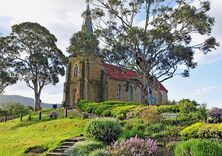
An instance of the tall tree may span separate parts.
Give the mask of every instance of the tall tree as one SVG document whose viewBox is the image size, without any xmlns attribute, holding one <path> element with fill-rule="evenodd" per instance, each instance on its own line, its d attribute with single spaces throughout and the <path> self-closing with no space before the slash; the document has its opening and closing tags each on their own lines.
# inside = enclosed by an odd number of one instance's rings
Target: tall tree
<svg viewBox="0 0 222 156">
<path fill-rule="evenodd" d="M 11 58 L 13 58 L 14 66 L 15 73 L 17 73 L 19 79 L 25 82 L 29 88 L 33 89 L 35 97 L 35 111 L 41 109 L 41 102 L 40 97 L 43 87 L 51 83 L 55 85 L 55 84 L 59 82 L 59 75 L 64 75 L 65 73 L 64 66 L 65 68 L 65 57 L 60 49 L 57 48 L 56 43 L 57 40 L 55 36 L 49 32 L 46 28 L 36 23 L 25 22 L 17 25 L 12 26 L 12 30 L 11 34 L 4 39 L 6 45 L 3 49 L 3 51 L 11 54 Z"/>
<path fill-rule="evenodd" d="M 157 88 L 158 81 L 162 82 L 171 78 L 174 76 L 179 74 L 188 78 L 190 69 L 195 68 L 197 64 L 194 60 L 194 53 L 201 51 L 205 54 L 209 53 L 219 45 L 214 37 L 210 36 L 215 20 L 206 13 L 210 10 L 210 1 L 200 0 L 198 6 L 192 5 L 190 0 L 118 0 L 91 0 L 90 3 L 96 7 L 92 11 L 96 32 L 100 37 L 100 41 L 103 41 L 105 46 L 103 50 L 106 61 L 126 66 L 135 70 L 141 75 L 140 85 L 142 86 L 144 94 L 144 102 L 148 103 L 148 99 L 150 98 L 148 87 Z M 200 40 L 198 44 L 193 44 L 193 36 L 197 34 L 209 37 L 202 42 Z M 181 65 L 185 66 L 184 70 L 179 69 L 177 68 Z M 142 22 L 138 23 L 138 19 L 142 19 Z"/>
<path fill-rule="evenodd" d="M 4 43 L 4 37 L 0 37 L 0 94 L 2 94 L 3 93 L 5 88 L 8 86 L 13 84 L 16 83 L 17 79 L 16 75 L 13 71 L 13 63 L 11 59 L 10 54 L 7 53 L 2 50 L 3 49 L 5 44 Z"/>
</svg>

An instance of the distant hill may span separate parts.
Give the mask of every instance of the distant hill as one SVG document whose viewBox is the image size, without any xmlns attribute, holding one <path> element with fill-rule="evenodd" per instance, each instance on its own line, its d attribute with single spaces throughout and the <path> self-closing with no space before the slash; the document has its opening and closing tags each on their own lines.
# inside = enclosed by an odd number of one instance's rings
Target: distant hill
<svg viewBox="0 0 222 156">
<path fill-rule="evenodd" d="M 0 105 L 4 103 L 11 102 L 17 102 L 27 106 L 31 106 L 34 107 L 34 99 L 27 97 L 25 97 L 17 95 L 0 95 Z M 46 103 L 42 103 L 41 106 L 43 108 L 52 108 L 52 106 L 53 104 Z M 62 106 L 60 105 L 56 104 L 59 106 Z"/>
</svg>

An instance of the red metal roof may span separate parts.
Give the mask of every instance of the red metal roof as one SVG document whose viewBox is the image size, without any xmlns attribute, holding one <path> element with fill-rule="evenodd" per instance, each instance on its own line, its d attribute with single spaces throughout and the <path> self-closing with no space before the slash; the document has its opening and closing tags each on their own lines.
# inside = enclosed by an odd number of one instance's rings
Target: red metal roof
<svg viewBox="0 0 222 156">
<path fill-rule="evenodd" d="M 108 64 L 104 64 L 103 66 L 105 70 L 105 71 L 111 80 L 112 79 L 119 80 L 123 81 L 128 80 L 131 78 L 136 77 L 138 77 L 138 75 L 135 71 L 131 70 L 123 69 L 123 70 L 120 68 L 114 65 Z M 160 82 L 159 84 L 160 90 L 164 91 L 168 91 L 167 90 Z"/>
</svg>

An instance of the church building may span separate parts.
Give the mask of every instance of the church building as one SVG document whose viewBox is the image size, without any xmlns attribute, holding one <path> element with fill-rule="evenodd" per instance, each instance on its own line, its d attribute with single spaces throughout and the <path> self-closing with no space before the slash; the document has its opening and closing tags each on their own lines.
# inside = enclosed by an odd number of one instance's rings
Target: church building
<svg viewBox="0 0 222 156">
<path fill-rule="evenodd" d="M 143 103 L 143 93 L 141 88 L 133 83 L 129 83 L 133 81 L 131 81 L 139 78 L 139 76 L 136 72 L 132 70 L 124 69 L 118 67 L 110 64 L 103 63 L 103 61 L 99 59 L 96 62 L 95 59 L 87 59 L 80 56 L 74 55 L 76 56 L 70 56 L 66 71 L 66 80 L 64 86 L 64 92 L 63 103 L 64 107 L 71 108 L 75 107 L 75 105 L 79 100 L 84 99 L 91 100 L 99 102 L 104 101 L 108 101 L 113 100 L 139 103 Z M 168 101 L 167 94 L 167 90 L 162 84 L 158 82 L 157 89 L 149 91 L 151 95 L 150 102 L 152 104 L 166 104 Z M 90 14 L 89 6 L 87 6 L 86 14 L 84 18 L 83 27 L 87 32 L 93 33 L 92 21 Z"/>
</svg>

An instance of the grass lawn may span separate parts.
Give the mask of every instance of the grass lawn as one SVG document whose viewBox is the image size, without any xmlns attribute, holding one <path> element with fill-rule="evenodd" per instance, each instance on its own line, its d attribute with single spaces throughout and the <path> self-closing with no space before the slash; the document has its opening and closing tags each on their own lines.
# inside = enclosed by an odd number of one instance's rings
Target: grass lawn
<svg viewBox="0 0 222 156">
<path fill-rule="evenodd" d="M 34 147 L 32 146 L 40 145 L 48 148 L 48 152 L 49 151 L 56 147 L 62 140 L 76 136 L 80 135 L 83 131 L 83 129 L 87 121 L 81 119 L 76 115 L 72 115 L 68 118 L 63 118 L 60 114 L 60 118 L 52 120 L 49 120 L 46 114 L 52 110 L 47 110 L 43 112 L 42 121 L 37 120 L 38 115 L 36 113 L 31 116 L 34 118 L 32 121 L 27 121 L 27 116 L 24 117 L 24 121 L 21 123 L 18 118 L 13 121 L 9 121 L 6 123 L 0 123 L 0 156 L 19 156 L 24 155 L 24 151 L 29 147 Z M 58 109 L 61 115 L 62 110 Z M 41 155 L 45 155 L 47 153 Z"/>
</svg>

